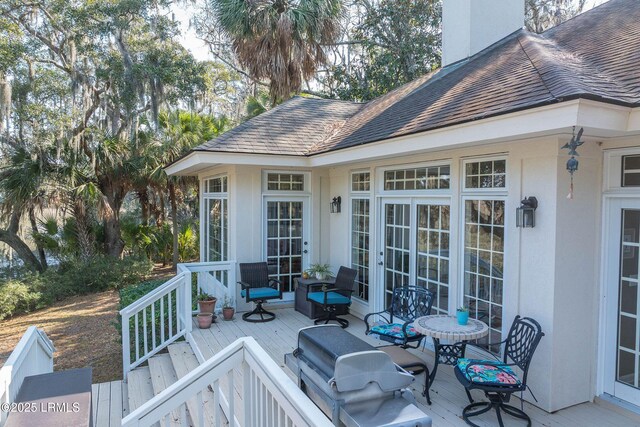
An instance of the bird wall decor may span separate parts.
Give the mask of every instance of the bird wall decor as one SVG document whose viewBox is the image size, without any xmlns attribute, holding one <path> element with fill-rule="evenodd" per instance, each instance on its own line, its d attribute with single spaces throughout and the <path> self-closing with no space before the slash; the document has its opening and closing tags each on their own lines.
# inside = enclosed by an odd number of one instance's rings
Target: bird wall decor
<svg viewBox="0 0 640 427">
<path fill-rule="evenodd" d="M 569 150 L 568 154 L 572 157 L 567 161 L 566 167 L 570 174 L 571 180 L 569 192 L 567 196 L 568 199 L 573 199 L 573 179 L 574 173 L 578 170 L 579 164 L 579 160 L 575 158 L 579 156 L 576 149 L 584 143 L 581 139 L 582 135 L 585 129 L 581 127 L 576 136 L 574 125 L 573 130 L 573 134 L 571 140 L 562 147 L 562 149 L 567 149 Z"/>
</svg>

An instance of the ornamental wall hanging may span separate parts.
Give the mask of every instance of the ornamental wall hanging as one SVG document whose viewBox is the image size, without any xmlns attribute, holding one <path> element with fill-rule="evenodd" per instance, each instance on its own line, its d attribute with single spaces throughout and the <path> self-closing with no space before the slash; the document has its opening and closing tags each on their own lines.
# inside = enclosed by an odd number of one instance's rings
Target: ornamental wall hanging
<svg viewBox="0 0 640 427">
<path fill-rule="evenodd" d="M 578 171 L 579 161 L 575 158 L 580 155 L 576 152 L 577 147 L 581 146 L 585 142 L 580 140 L 584 130 L 581 127 L 576 136 L 574 125 L 573 130 L 573 134 L 571 140 L 561 148 L 564 149 L 568 149 L 569 150 L 568 154 L 572 157 L 567 161 L 566 167 L 570 174 L 571 180 L 569 191 L 569 193 L 567 196 L 568 199 L 573 199 L 573 178 L 574 172 Z"/>
</svg>

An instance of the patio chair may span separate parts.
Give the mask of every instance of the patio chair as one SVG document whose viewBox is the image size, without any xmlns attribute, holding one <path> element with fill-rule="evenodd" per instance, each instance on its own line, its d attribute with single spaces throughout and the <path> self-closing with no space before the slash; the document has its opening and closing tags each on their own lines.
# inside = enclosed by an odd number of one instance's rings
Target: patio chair
<svg viewBox="0 0 640 427">
<path fill-rule="evenodd" d="M 241 281 L 237 282 L 242 286 L 241 296 L 246 299 L 247 303 L 252 302 L 256 303 L 255 309 L 242 315 L 243 320 L 250 322 L 267 322 L 275 319 L 276 315 L 264 309 L 262 305 L 266 301 L 276 299 L 282 299 L 282 291 L 278 288 L 281 284 L 278 280 L 269 278 L 268 271 L 268 267 L 266 262 L 258 262 L 254 263 L 239 263 Z M 259 315 L 260 319 L 250 317 L 255 315 Z"/>
<path fill-rule="evenodd" d="M 523 399 L 520 409 L 507 404 L 512 394 L 518 392 L 523 393 L 527 388 L 527 374 L 534 353 L 541 339 L 544 335 L 539 324 L 531 318 L 516 316 L 506 339 L 498 343 L 484 344 L 488 346 L 504 344 L 503 359 L 489 360 L 479 360 L 460 358 L 454 370 L 456 376 L 464 387 L 470 402 L 463 410 L 463 418 L 469 425 L 478 426 L 468 419 L 474 417 L 494 409 L 500 426 L 504 427 L 501 411 L 520 419 L 526 420 L 530 427 L 531 421 L 529 417 L 523 410 Z M 489 402 L 473 402 L 470 392 L 473 388 L 483 391 Z M 514 371 L 513 367 L 519 368 L 522 373 L 521 377 Z M 474 344 L 466 343 L 467 347 L 472 346 L 487 350 Z"/>
<path fill-rule="evenodd" d="M 396 287 L 393 292 L 391 304 L 386 310 L 379 312 L 367 314 L 364 319 L 366 326 L 365 334 L 376 335 L 382 340 L 404 347 L 410 347 L 410 343 L 415 345 L 413 348 L 418 348 L 424 336 L 418 332 L 413 327 L 413 322 L 419 317 L 425 316 L 430 314 L 434 298 L 434 294 L 425 288 L 412 286 Z M 374 323 L 370 323 L 369 318 L 372 316 L 377 316 L 383 320 Z"/>
<path fill-rule="evenodd" d="M 341 266 L 336 277 L 335 283 L 316 283 L 312 284 L 307 287 L 307 300 L 321 307 L 324 313 L 314 321 L 316 325 L 322 323 L 327 324 L 331 321 L 336 321 L 343 328 L 348 327 L 349 321 L 343 318 L 337 317 L 336 310 L 340 307 L 349 307 L 351 304 L 351 296 L 354 291 L 354 287 L 357 271 L 347 267 Z"/>
</svg>

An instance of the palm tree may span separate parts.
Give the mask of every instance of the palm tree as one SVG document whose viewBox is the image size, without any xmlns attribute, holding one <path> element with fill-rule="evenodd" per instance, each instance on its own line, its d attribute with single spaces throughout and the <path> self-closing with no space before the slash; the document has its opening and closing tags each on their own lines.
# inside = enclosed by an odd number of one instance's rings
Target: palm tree
<svg viewBox="0 0 640 427">
<path fill-rule="evenodd" d="M 193 148 L 217 136 L 226 130 L 229 125 L 228 120 L 224 117 L 217 117 L 182 111 L 177 111 L 170 113 L 161 113 L 159 117 L 159 127 L 162 140 L 157 158 L 158 162 L 156 169 L 151 175 L 151 180 L 160 185 L 166 182 L 168 189 L 171 212 L 171 216 L 173 223 L 173 264 L 175 269 L 179 260 L 178 245 L 179 230 L 177 222 L 177 198 L 176 191 L 178 187 L 189 185 L 190 179 L 183 177 L 167 177 L 163 169 L 166 165 L 175 161 L 187 153 Z"/>
<path fill-rule="evenodd" d="M 251 77 L 257 80 L 270 79 L 269 92 L 273 103 L 288 99 L 292 94 L 300 91 L 303 81 L 313 77 L 317 66 L 326 62 L 326 56 L 322 46 L 335 43 L 340 34 L 340 22 L 344 9 L 343 0 L 212 0 L 212 5 L 221 29 L 231 41 L 240 64 L 246 68 Z"/>
</svg>

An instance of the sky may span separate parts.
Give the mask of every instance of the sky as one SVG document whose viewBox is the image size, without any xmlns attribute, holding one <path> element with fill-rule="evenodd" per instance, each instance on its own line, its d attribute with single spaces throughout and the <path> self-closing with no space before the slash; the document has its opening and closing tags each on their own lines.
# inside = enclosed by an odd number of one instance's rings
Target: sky
<svg viewBox="0 0 640 427">
<path fill-rule="evenodd" d="M 175 5 L 171 8 L 176 20 L 178 20 L 181 24 L 182 35 L 181 40 L 182 44 L 192 53 L 197 60 L 209 60 L 213 59 L 205 43 L 199 39 L 194 29 L 189 28 L 189 22 L 191 17 L 196 10 L 196 7 L 186 2 L 178 6 Z M 605 0 L 586 0 L 584 11 L 586 11 L 607 1 Z M 198 0 L 199 2 L 203 0 Z"/>
</svg>

